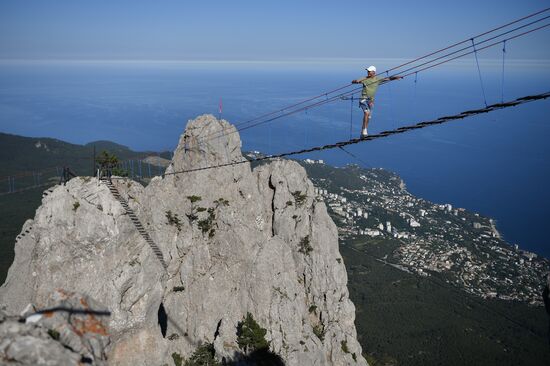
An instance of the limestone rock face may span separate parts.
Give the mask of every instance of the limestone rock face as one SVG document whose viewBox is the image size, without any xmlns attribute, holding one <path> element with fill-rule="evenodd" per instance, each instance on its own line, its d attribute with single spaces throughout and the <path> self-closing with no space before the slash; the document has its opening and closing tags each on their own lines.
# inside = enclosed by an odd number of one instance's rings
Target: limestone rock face
<svg viewBox="0 0 550 366">
<path fill-rule="evenodd" d="M 86 296 L 61 290 L 52 293 L 46 311 L 36 314 L 33 306 L 28 306 L 20 316 L 8 316 L 0 310 L 0 364 L 5 365 L 50 365 L 54 366 L 63 365 L 80 365 L 84 363 L 99 365 L 106 365 L 106 347 L 109 343 L 108 328 L 103 318 L 109 314 L 98 303 Z"/>
<path fill-rule="evenodd" d="M 0 301 L 12 312 L 21 311 L 29 302 L 39 307 L 47 303 L 51 293 L 59 288 L 82 292 L 102 303 L 111 313 L 109 324 L 111 342 L 107 348 L 109 365 L 148 365 L 171 364 L 173 352 L 187 358 L 204 342 L 213 343 L 218 360 L 235 361 L 244 359 L 237 341 L 236 326 L 249 312 L 265 330 L 271 350 L 281 356 L 287 365 L 365 365 L 354 324 L 355 309 L 348 297 L 346 270 L 339 252 L 336 226 L 327 214 L 325 204 L 317 198 L 303 168 L 291 161 L 279 160 L 261 165 L 252 170 L 241 154 L 241 143 L 235 127 L 210 115 L 205 115 L 189 122 L 164 177 L 154 178 L 147 187 L 126 179 L 113 179 L 113 183 L 161 251 L 168 266 L 167 272 L 138 231 L 120 202 L 115 199 L 105 184 L 90 178 L 75 178 L 65 186 L 58 186 L 46 196 L 34 219 L 27 222 L 22 231 L 30 231 L 16 243 L 16 259 L 0 292 Z M 200 169 L 214 165 L 223 165 L 214 169 Z"/>
<path fill-rule="evenodd" d="M 77 366 L 81 360 L 81 356 L 64 347 L 62 344 L 51 338 L 46 329 L 29 324 L 24 324 L 12 319 L 6 319 L 0 323 L 0 360 L 2 365 L 20 365 Z"/>
</svg>

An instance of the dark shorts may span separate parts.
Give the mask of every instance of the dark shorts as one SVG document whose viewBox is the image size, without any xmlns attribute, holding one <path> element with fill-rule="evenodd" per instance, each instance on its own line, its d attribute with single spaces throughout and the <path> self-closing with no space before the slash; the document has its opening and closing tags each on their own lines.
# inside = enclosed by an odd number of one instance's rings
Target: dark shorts
<svg viewBox="0 0 550 366">
<path fill-rule="evenodd" d="M 359 106 L 363 111 L 364 112 L 371 112 L 372 108 L 373 108 L 374 102 L 372 98 L 361 98 L 359 102 Z"/>
</svg>

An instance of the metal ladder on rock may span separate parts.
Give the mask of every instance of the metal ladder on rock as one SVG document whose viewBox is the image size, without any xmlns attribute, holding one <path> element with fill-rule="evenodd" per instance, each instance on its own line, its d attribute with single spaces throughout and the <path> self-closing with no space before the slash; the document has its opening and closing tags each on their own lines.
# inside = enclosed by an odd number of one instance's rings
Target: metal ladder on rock
<svg viewBox="0 0 550 366">
<path fill-rule="evenodd" d="M 109 189 L 112 194 L 122 206 L 136 228 L 140 234 L 151 248 L 165 270 L 167 270 L 167 265 L 164 259 L 162 252 L 150 236 L 134 212 L 129 206 L 125 199 L 122 197 L 117 189 L 108 178 L 101 178 L 101 181 L 105 183 Z"/>
<path fill-rule="evenodd" d="M 20 233 L 16 238 L 16 243 L 24 237 L 31 232 L 33 227 L 31 226 L 23 232 Z M 55 187 L 54 185 L 54 187 L 50 187 L 42 193 L 42 198 L 43 198 L 47 196 L 51 193 L 52 193 Z"/>
<path fill-rule="evenodd" d="M 31 226 L 23 232 L 20 233 L 16 238 L 16 243 L 24 237 L 31 232 L 33 227 Z M 55 187 L 51 187 L 42 192 L 42 198 L 46 197 L 47 196 L 51 193 L 52 193 Z"/>
</svg>

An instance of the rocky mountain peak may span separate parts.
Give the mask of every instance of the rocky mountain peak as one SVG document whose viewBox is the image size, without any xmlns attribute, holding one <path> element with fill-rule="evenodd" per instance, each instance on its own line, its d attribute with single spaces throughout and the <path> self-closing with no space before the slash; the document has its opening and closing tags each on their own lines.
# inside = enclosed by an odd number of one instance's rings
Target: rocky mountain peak
<svg viewBox="0 0 550 366">
<path fill-rule="evenodd" d="M 111 185 L 93 178 L 79 177 L 45 192 L 42 205 L 25 225 L 15 247 L 16 256 L 5 283 L 0 290 L 0 301 L 10 313 L 19 313 L 30 304 L 39 309 L 50 304 L 52 296 L 58 289 L 85 294 L 110 311 L 105 355 L 110 365 L 146 365 L 171 364 L 173 357 L 189 358 L 202 345 L 210 344 L 217 361 L 254 363 L 238 333 L 249 313 L 272 351 L 288 365 L 365 365 L 354 324 L 355 309 L 348 297 L 346 270 L 338 249 L 338 234 L 322 200 L 314 194 L 313 186 L 302 167 L 293 161 L 277 160 L 252 169 L 248 163 L 198 170 L 205 167 L 243 161 L 240 138 L 233 125 L 205 114 L 189 122 L 165 175 L 153 179 L 147 187 L 125 178 L 114 177 Z"/>
<path fill-rule="evenodd" d="M 193 120 L 189 121 L 185 131 L 181 136 L 173 158 L 173 167 L 175 171 L 194 169 L 200 168 L 206 166 L 218 165 L 243 160 L 241 149 L 241 141 L 239 136 L 235 127 L 225 120 L 220 120 L 211 115 L 203 115 Z"/>
</svg>

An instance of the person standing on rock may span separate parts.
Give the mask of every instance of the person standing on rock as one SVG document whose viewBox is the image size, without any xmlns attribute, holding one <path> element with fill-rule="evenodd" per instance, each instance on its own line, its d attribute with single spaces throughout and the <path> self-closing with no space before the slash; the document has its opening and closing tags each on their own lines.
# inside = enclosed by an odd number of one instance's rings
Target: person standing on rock
<svg viewBox="0 0 550 366">
<path fill-rule="evenodd" d="M 71 170 L 68 166 L 64 166 L 62 172 L 62 176 L 61 174 L 59 185 L 63 184 L 64 186 L 72 177 L 76 177 L 76 176 Z"/>
<path fill-rule="evenodd" d="M 384 78 L 378 78 L 376 75 L 376 67 L 371 65 L 367 68 L 368 74 L 367 76 L 362 78 L 353 80 L 351 84 L 362 84 L 363 86 L 359 107 L 363 110 L 364 114 L 361 135 L 362 138 L 368 136 L 367 128 L 374 104 L 374 99 L 378 86 L 383 83 L 394 80 L 402 79 L 402 76 L 392 76 Z"/>
</svg>

